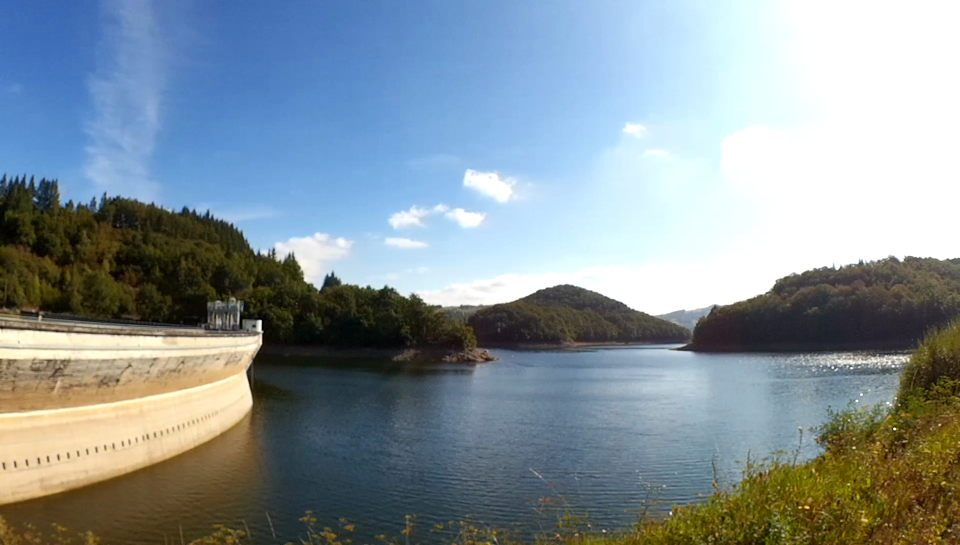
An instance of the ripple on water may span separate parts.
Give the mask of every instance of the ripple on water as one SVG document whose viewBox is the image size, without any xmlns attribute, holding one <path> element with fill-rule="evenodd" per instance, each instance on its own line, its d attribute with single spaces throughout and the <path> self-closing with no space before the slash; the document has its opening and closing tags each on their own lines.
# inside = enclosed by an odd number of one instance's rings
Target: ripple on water
<svg viewBox="0 0 960 545">
<path fill-rule="evenodd" d="M 540 498 L 559 498 L 598 521 L 620 526 L 636 520 L 636 512 L 653 493 L 665 512 L 671 504 L 698 501 L 712 490 L 714 462 L 722 485 L 735 483 L 748 452 L 754 458 L 798 448 L 798 431 L 821 424 L 829 407 L 889 402 L 897 390 L 897 374 L 909 356 L 901 352 L 832 352 L 801 354 L 700 354 L 647 347 L 609 350 L 528 353 L 497 351 L 502 360 L 467 373 L 383 374 L 364 370 L 258 365 L 254 412 L 243 424 L 193 451 L 131 475 L 82 490 L 0 509 L 4 516 L 41 525 L 56 521 L 72 528 L 92 529 L 112 542 L 164 543 L 166 536 L 199 536 L 216 523 L 249 523 L 252 530 L 268 536 L 265 511 L 285 537 L 293 540 L 302 529 L 297 520 L 307 508 L 327 522 L 341 516 L 360 525 L 364 543 L 380 532 L 398 536 L 407 514 L 421 515 L 421 522 L 459 520 L 470 514 L 498 527 L 521 523 L 527 529 L 556 524 L 556 510 L 536 516 L 534 508 L 564 506 Z M 817 448 L 807 435 L 800 457 L 816 455 Z"/>
</svg>

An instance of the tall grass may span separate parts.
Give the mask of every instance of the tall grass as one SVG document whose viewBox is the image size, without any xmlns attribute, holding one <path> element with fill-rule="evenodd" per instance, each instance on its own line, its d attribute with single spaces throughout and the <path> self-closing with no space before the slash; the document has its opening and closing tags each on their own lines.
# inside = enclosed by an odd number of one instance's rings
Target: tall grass
<svg viewBox="0 0 960 545">
<path fill-rule="evenodd" d="M 927 334 L 920 346 L 915 350 L 901 375 L 900 384 L 900 396 L 902 397 L 917 389 L 928 389 L 942 378 L 960 379 L 960 320 L 946 327 L 936 329 Z"/>
</svg>

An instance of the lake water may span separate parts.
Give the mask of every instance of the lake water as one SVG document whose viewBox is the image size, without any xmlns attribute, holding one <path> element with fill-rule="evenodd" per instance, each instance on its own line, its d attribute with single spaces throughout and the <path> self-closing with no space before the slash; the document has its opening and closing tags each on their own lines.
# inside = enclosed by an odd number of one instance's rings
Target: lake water
<svg viewBox="0 0 960 545">
<path fill-rule="evenodd" d="M 567 352 L 494 352 L 502 361 L 475 367 L 442 367 L 420 372 L 293 365 L 258 359 L 254 369 L 255 406 L 250 416 L 218 439 L 168 462 L 83 490 L 0 508 L 0 515 L 18 523 L 31 522 L 41 527 L 55 521 L 76 530 L 89 529 L 114 542 L 151 543 L 179 542 L 181 529 L 187 540 L 208 533 L 213 523 L 244 527 L 263 538 L 271 535 L 270 521 L 282 539 L 295 540 L 302 527 L 296 520 L 310 509 L 324 522 L 343 517 L 358 525 L 359 542 L 381 533 L 400 535 L 406 514 L 419 515 L 419 527 L 467 517 L 499 528 L 514 524 L 521 535 L 554 524 L 561 500 L 602 527 L 620 527 L 634 521 L 643 502 L 657 496 L 659 513 L 711 493 L 715 461 L 721 486 L 736 483 L 743 459 L 798 449 L 798 430 L 821 424 L 828 408 L 892 402 L 905 355 L 862 352 L 779 355 L 697 354 L 660 347 L 633 347 Z M 802 459 L 819 453 L 808 430 L 799 451 Z M 432 540 L 424 529 L 417 541 Z"/>
</svg>

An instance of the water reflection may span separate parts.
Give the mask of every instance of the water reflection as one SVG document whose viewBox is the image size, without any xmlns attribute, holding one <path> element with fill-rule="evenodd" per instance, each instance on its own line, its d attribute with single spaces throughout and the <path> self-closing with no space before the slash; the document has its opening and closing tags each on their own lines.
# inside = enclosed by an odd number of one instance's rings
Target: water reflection
<svg viewBox="0 0 960 545">
<path fill-rule="evenodd" d="M 13 505 L 0 507 L 0 514 L 14 522 L 30 522 L 42 530 L 54 521 L 75 530 L 92 529 L 116 542 L 131 543 L 164 543 L 178 541 L 181 528 L 187 536 L 196 536 L 209 531 L 211 524 L 216 521 L 241 524 L 240 514 L 258 511 L 264 476 L 260 469 L 263 463 L 261 444 L 256 432 L 259 415 L 253 412 L 223 435 L 183 455 L 122 477 L 70 492 Z"/>
<path fill-rule="evenodd" d="M 424 363 L 355 358 L 329 358 L 305 356 L 262 355 L 257 357 L 255 364 L 254 376 L 258 367 L 291 367 L 320 368 L 371 373 L 385 375 L 424 375 L 447 374 L 471 374 L 475 369 L 477 364 L 471 363 Z"/>
<path fill-rule="evenodd" d="M 502 361 L 476 366 L 399 366 L 386 369 L 379 363 L 258 358 L 253 375 L 255 407 L 252 415 L 219 439 L 164 464 L 88 489 L 1 509 L 0 514 L 22 521 L 57 521 L 73 527 L 89 528 L 118 541 L 162 543 L 164 537 L 176 536 L 181 523 L 189 539 L 218 522 L 248 527 L 267 536 L 266 511 L 285 538 L 294 541 L 300 529 L 297 519 L 308 508 L 327 520 L 343 517 L 359 524 L 358 542 L 381 533 L 398 535 L 406 514 L 419 514 L 423 526 L 470 516 L 497 525 L 519 523 L 527 530 L 555 523 L 554 513 L 538 517 L 541 499 L 561 496 L 576 508 L 590 511 L 592 521 L 611 526 L 629 523 L 654 489 L 665 506 L 698 500 L 698 494 L 710 493 L 715 461 L 722 483 L 730 485 L 740 477 L 739 460 L 798 448 L 798 430 L 819 425 L 829 407 L 892 401 L 905 354 L 875 353 L 793 354 L 692 354 L 654 346 L 558 352 L 494 352 Z M 801 458 L 818 454 L 809 433 L 800 448 Z"/>
</svg>

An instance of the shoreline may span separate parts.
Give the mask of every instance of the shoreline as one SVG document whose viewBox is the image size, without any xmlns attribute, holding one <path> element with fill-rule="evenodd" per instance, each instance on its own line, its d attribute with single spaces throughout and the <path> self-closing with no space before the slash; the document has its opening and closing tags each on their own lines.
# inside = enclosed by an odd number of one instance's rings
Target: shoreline
<svg viewBox="0 0 960 545">
<path fill-rule="evenodd" d="M 758 353 L 767 352 L 778 353 L 801 352 L 822 352 L 872 350 L 891 351 L 911 350 L 916 348 L 919 341 L 898 340 L 894 341 L 875 341 L 832 343 L 774 343 L 751 345 L 745 345 L 699 346 L 689 343 L 675 350 L 703 353 Z"/>
<path fill-rule="evenodd" d="M 488 343 L 483 346 L 489 349 L 498 349 L 520 351 L 557 351 L 572 350 L 583 348 L 622 347 L 641 346 L 650 346 L 674 344 L 682 344 L 682 341 L 652 341 L 622 342 L 608 341 L 606 342 L 573 342 L 551 343 Z"/>
<path fill-rule="evenodd" d="M 269 356 L 320 358 L 342 360 L 366 360 L 401 363 L 437 364 L 444 363 L 484 363 L 498 360 L 486 350 L 477 348 L 462 350 L 429 347 L 425 348 L 410 347 L 400 348 L 334 348 L 325 346 L 264 344 L 260 351 L 261 354 Z"/>
</svg>

